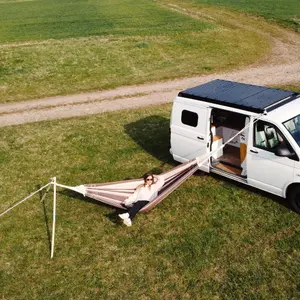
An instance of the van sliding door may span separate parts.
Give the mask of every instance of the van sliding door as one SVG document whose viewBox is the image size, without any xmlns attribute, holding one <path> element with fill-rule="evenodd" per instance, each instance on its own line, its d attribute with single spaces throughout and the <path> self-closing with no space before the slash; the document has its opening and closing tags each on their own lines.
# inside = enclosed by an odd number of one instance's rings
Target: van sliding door
<svg viewBox="0 0 300 300">
<path fill-rule="evenodd" d="M 211 109 L 208 107 L 187 105 L 186 103 L 174 102 L 172 113 L 171 136 L 171 147 L 174 159 L 178 161 L 183 162 L 190 160 L 196 157 L 200 157 L 200 161 L 206 158 L 210 151 L 210 119 Z M 199 168 L 204 171 L 209 172 L 209 159 Z"/>
</svg>

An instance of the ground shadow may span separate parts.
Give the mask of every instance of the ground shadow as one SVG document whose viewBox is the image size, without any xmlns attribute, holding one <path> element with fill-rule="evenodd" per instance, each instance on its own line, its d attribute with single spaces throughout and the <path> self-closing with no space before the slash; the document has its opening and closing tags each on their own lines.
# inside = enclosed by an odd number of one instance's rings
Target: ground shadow
<svg viewBox="0 0 300 300">
<path fill-rule="evenodd" d="M 236 181 L 231 180 L 225 177 L 215 174 L 210 173 L 210 175 L 218 180 L 221 180 L 227 183 L 237 187 L 237 188 L 241 188 L 246 190 L 252 193 L 255 193 L 263 197 L 267 198 L 276 203 L 290 210 L 295 212 L 290 206 L 288 203 L 287 199 L 274 195 L 262 190 L 258 189 L 254 187 L 249 186 Z"/>
<path fill-rule="evenodd" d="M 121 221 L 119 217 L 118 218 L 118 214 L 126 212 L 125 211 L 125 210 L 113 207 L 109 205 L 91 198 L 85 197 L 83 195 L 70 190 L 64 189 L 66 190 L 59 191 L 58 194 L 66 196 L 69 198 L 71 198 L 95 205 L 106 207 L 112 209 L 113 209 L 113 211 L 104 215 L 113 223 L 117 224 L 121 224 Z"/>
<path fill-rule="evenodd" d="M 127 134 L 140 146 L 151 155 L 164 163 L 174 163 L 174 162 L 169 152 L 170 146 L 170 134 L 169 130 L 170 126 L 170 120 L 161 116 L 153 115 L 128 124 L 127 123 L 124 127 Z M 151 171 L 155 173 L 155 169 Z"/>
<path fill-rule="evenodd" d="M 46 208 L 45 201 L 44 202 L 45 197 L 47 194 L 49 190 L 48 188 L 47 190 L 43 191 L 41 190 L 39 193 L 40 203 L 41 201 L 44 216 L 45 228 L 47 236 L 48 243 L 49 253 L 51 252 L 51 236 L 49 226 L 49 221 Z M 41 187 L 40 183 L 38 186 L 37 184 L 37 189 L 40 189 Z"/>
</svg>

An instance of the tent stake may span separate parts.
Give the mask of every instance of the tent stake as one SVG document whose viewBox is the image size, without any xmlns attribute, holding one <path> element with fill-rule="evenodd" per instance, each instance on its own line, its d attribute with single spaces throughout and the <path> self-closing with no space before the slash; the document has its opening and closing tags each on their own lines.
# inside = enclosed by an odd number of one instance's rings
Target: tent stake
<svg viewBox="0 0 300 300">
<path fill-rule="evenodd" d="M 52 233 L 51 251 L 51 259 L 53 258 L 54 254 L 54 246 L 55 234 L 56 216 L 56 177 L 54 177 L 53 180 L 53 216 Z"/>
</svg>

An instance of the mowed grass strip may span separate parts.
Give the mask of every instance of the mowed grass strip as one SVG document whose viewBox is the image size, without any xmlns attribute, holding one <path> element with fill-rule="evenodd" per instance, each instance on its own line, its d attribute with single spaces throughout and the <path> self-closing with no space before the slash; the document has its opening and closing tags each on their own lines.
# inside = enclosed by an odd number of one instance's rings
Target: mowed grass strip
<svg viewBox="0 0 300 300">
<path fill-rule="evenodd" d="M 106 36 L 155 35 L 163 33 L 165 34 L 194 31 L 201 31 L 212 26 L 209 24 L 192 19 L 167 9 L 158 5 L 153 1 L 147 0 L 141 0 L 137 1 L 131 0 L 109 0 L 100 1 L 96 0 L 84 1 L 48 0 L 46 1 L 15 1 L 0 3 L 1 14 L 0 17 L 0 43 L 38 41 L 50 39 L 60 39 L 93 36 Z"/>
<path fill-rule="evenodd" d="M 203 4 L 214 5 L 220 7 L 225 7 L 264 17 L 264 18 L 273 20 L 282 24 L 290 26 L 296 30 L 296 31 L 300 31 L 300 5 L 298 0 L 291 0 L 287 1 L 283 0 L 267 0 L 263 1 L 257 0 L 196 0 L 196 2 Z"/>
<path fill-rule="evenodd" d="M 219 177 L 195 175 L 170 195 L 158 206 L 148 214 L 141 214 L 136 217 L 133 227 L 127 228 L 118 223 L 113 215 L 114 209 L 60 189 L 57 202 L 57 224 L 55 258 L 50 260 L 49 245 L 52 211 L 52 192 L 48 194 L 45 204 L 40 203 L 38 196 L 22 204 L 1 218 L 0 266 L 0 282 L 1 294 L 4 299 L 183 299 L 213 299 L 270 299 L 274 298 L 289 299 L 298 299 L 300 241 L 298 216 L 284 205 L 284 201 L 235 184 Z M 0 206 L 1 212 L 15 201 L 20 200 L 36 189 L 38 184 L 46 184 L 51 176 L 57 176 L 58 182 L 69 185 L 120 180 L 139 177 L 146 171 L 153 170 L 157 173 L 172 168 L 175 164 L 168 153 L 170 104 L 142 109 L 110 113 L 82 118 L 47 122 L 3 128 L 0 133 L 0 179 L 1 183 Z"/>
</svg>

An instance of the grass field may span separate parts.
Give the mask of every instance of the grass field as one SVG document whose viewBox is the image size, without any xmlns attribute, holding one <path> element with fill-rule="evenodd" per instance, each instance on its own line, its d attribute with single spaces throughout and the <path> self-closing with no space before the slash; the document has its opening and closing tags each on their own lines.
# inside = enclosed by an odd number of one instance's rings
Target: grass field
<svg viewBox="0 0 300 300">
<path fill-rule="evenodd" d="M 82 1 L 53 0 L 43 1 L 32 0 L 28 1 L 5 1 L 0 1 L 1 8 L 0 23 L 0 43 L 57 39 L 72 38 L 92 36 L 145 36 L 177 33 L 201 31 L 206 28 L 211 28 L 209 24 L 185 16 L 158 5 L 160 1 L 139 0 L 141 1 L 125 0 L 99 1 L 98 0 Z M 280 22 L 292 23 L 299 26 L 300 14 L 299 0 L 292 0 L 287 1 L 281 0 L 267 0 L 263 2 L 256 0 L 245 1 L 231 0 L 197 0 L 191 2 L 196 2 L 236 9 L 273 19 Z M 182 1 L 188 3 L 192 1 Z"/>
<path fill-rule="evenodd" d="M 4 43 L 11 42 L 30 41 L 84 37 L 91 36 L 154 36 L 163 33 L 167 35 L 174 33 L 178 34 L 182 32 L 199 31 L 211 27 L 207 24 L 168 10 L 159 6 L 152 1 L 146 0 L 135 1 L 133 0 L 123 0 L 101 1 L 95 0 L 85 1 L 50 0 L 46 1 L 14 1 L 6 2 L 1 4 L 0 29 L 0 42 Z"/>
<path fill-rule="evenodd" d="M 44 205 L 36 197 L 22 204 L 1 218 L 0 249 L 0 296 L 5 299 L 298 299 L 300 295 L 299 284 L 300 235 L 299 216 L 286 207 L 283 200 L 234 184 L 219 177 L 195 175 L 174 192 L 149 214 L 138 215 L 130 229 L 118 223 L 112 208 L 60 190 L 58 194 L 56 244 L 55 258 L 50 261 L 49 242 L 51 227 L 52 192 L 48 194 Z M 1 180 L 0 211 L 37 189 L 37 185 L 47 183 L 50 177 L 57 176 L 60 183 L 71 185 L 135 178 L 152 169 L 158 173 L 174 166 L 168 151 L 170 104 L 151 108 L 111 113 L 81 118 L 32 124 L 2 128 L 0 134 L 0 154 Z"/>
<path fill-rule="evenodd" d="M 298 0 L 291 0 L 287 1 L 283 0 L 266 0 L 262 1 L 258 0 L 201 0 L 195 0 L 195 2 L 201 3 L 234 9 L 245 12 L 264 17 L 264 18 L 273 20 L 286 25 L 290 26 L 294 28 L 298 31 L 300 30 L 300 5 Z"/>
<path fill-rule="evenodd" d="M 0 243 L 0 298 L 7 299 L 263 299 L 299 299 L 300 228 L 298 215 L 291 211 L 282 200 L 213 176 L 198 176 L 191 178 L 147 215 L 137 215 L 132 228 L 123 227 L 118 221 L 114 209 L 60 189 L 58 196 L 55 259 L 50 261 L 50 244 L 52 209 L 52 192 L 42 204 L 38 196 L 29 200 L 1 218 Z M 203 2 L 169 0 L 170 4 L 182 5 L 184 14 L 161 5 L 162 1 L 141 0 L 83 1 L 50 0 L 46 1 L 0 0 L 0 103 L 56 95 L 111 88 L 119 86 L 200 74 L 233 68 L 255 62 L 264 56 L 271 48 L 266 38 L 246 28 L 256 26 L 268 32 L 273 30 L 266 22 L 241 15 L 207 7 L 203 18 L 198 19 Z M 170 104 L 144 109 L 118 112 L 67 120 L 46 122 L 1 128 L 0 137 L 0 212 L 49 181 L 50 177 L 57 176 L 58 182 L 69 185 L 112 181 L 138 177 L 150 169 L 158 173 L 175 165 L 168 153 Z M 292 21 L 295 15 L 288 14 L 293 8 L 294 2 L 285 3 L 277 1 L 284 9 L 283 16 Z M 252 3 L 257 4 L 256 0 L 245 2 L 243 11 L 264 15 L 268 0 L 257 12 L 249 10 Z M 276 5 L 273 13 L 277 22 L 283 20 Z M 293 90 L 300 87 L 287 86 Z M 296 7 L 294 13 L 299 17 Z"/>
<path fill-rule="evenodd" d="M 11 1 L 0 2 L 1 11 L 0 18 L 0 34 L 2 44 L 0 44 L 0 103 L 24 100 L 56 95 L 77 93 L 86 91 L 107 89 L 119 86 L 203 74 L 241 66 L 256 62 L 270 50 L 270 42 L 257 33 L 242 26 L 234 26 L 228 22 L 228 14 L 224 15 L 218 9 L 212 8 L 210 13 L 218 15 L 211 18 L 194 18 L 189 15 L 189 7 L 182 3 L 185 13 L 173 11 L 170 7 L 148 0 L 137 2 L 133 0 L 119 1 L 50 1 Z M 243 16 L 234 15 L 230 16 L 239 24 L 254 24 L 268 31 L 267 25 L 262 21 L 247 19 Z M 201 12 L 201 6 L 192 8 Z M 173 0 L 169 3 L 179 4 Z"/>
</svg>

